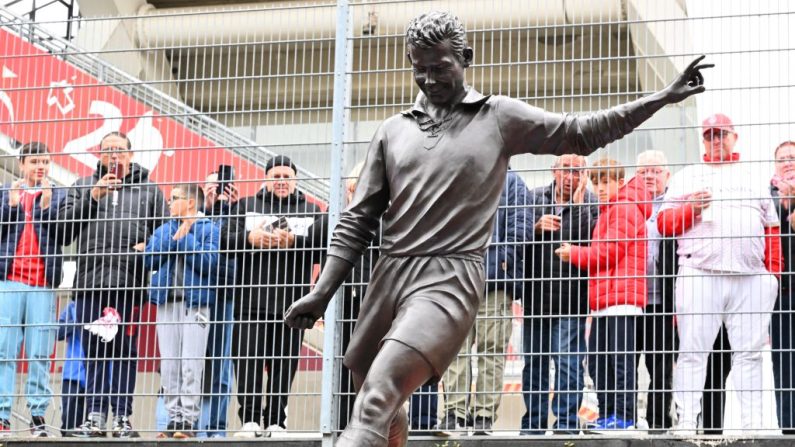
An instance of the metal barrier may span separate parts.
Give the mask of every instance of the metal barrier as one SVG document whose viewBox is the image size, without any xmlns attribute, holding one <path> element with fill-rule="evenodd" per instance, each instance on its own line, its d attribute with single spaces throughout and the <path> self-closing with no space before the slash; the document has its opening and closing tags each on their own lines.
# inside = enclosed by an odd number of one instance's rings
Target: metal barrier
<svg viewBox="0 0 795 447">
<path fill-rule="evenodd" d="M 789 2 L 611 0 L 606 2 L 526 0 L 357 0 L 243 3 L 233 7 L 173 7 L 154 0 L 130 8 L 83 2 L 75 41 L 62 41 L 46 28 L 63 20 L 28 22 L 0 8 L 0 146 L 5 186 L 0 195 L 0 345 L 0 435 L 107 436 L 313 439 L 332 446 L 353 412 L 354 386 L 342 360 L 361 306 L 372 270 L 378 260 L 379 235 L 339 292 L 322 321 L 304 334 L 282 324 L 283 310 L 311 288 L 322 265 L 330 235 L 353 190 L 370 139 L 383 120 L 412 106 L 417 94 L 402 39 L 409 19 L 424 11 L 447 8 L 463 18 L 475 58 L 466 80 L 478 92 L 508 95 L 553 112 L 588 114 L 660 90 L 697 54 L 718 66 L 706 73 L 708 92 L 683 104 L 665 108 L 629 136 L 588 157 L 514 156 L 485 262 L 488 283 L 472 335 L 439 383 L 422 386 L 408 403 L 412 435 L 437 442 L 552 435 L 766 436 L 792 433 L 791 240 L 790 196 L 795 196 L 795 142 L 790 107 L 795 89 L 788 62 L 795 51 L 795 10 Z M 125 179 L 121 186 L 96 184 L 109 173 Z M 714 160 L 722 151 L 740 153 L 739 160 Z M 776 240 L 784 256 L 780 275 L 776 268 Z"/>
</svg>

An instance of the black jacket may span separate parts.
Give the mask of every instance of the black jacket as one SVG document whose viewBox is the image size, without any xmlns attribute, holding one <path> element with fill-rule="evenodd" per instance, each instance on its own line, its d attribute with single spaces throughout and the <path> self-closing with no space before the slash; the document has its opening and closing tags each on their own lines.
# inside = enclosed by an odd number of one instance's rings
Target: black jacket
<svg viewBox="0 0 795 447">
<path fill-rule="evenodd" d="M 98 166 L 98 170 L 91 176 L 79 179 L 71 188 L 59 211 L 59 219 L 63 222 L 67 232 L 67 243 L 77 241 L 77 271 L 74 285 L 78 293 L 84 292 L 88 293 L 97 288 L 110 289 L 132 289 L 142 294 L 146 289 L 147 272 L 144 267 L 144 252 L 136 252 L 133 248 L 137 243 L 145 242 L 157 227 L 161 225 L 166 214 L 166 201 L 160 189 L 149 181 L 149 171 L 133 162 L 117 193 L 117 204 L 113 205 L 113 195 L 112 191 L 96 202 L 91 196 L 91 190 L 104 170 Z"/>
<path fill-rule="evenodd" d="M 216 295 L 218 300 L 234 298 L 234 285 L 236 282 L 236 265 L 234 253 L 229 253 L 223 248 L 229 246 L 229 235 L 230 227 L 228 223 L 229 218 L 232 211 L 231 206 L 225 201 L 217 200 L 212 208 L 204 210 L 205 216 L 212 220 L 221 230 L 220 237 L 220 246 L 222 249 L 218 259 L 217 286 L 217 293 Z"/>
<path fill-rule="evenodd" d="M 657 261 L 657 272 L 662 278 L 662 294 L 661 298 L 664 312 L 674 312 L 675 308 L 675 287 L 679 265 L 679 259 L 676 253 L 677 247 L 677 243 L 675 238 L 663 238 L 660 243 L 659 253 Z"/>
<path fill-rule="evenodd" d="M 227 241 L 221 240 L 222 248 L 234 253 L 237 272 L 235 310 L 236 316 L 282 316 L 287 307 L 308 292 L 315 264 L 319 263 L 322 249 L 314 243 L 314 231 L 319 230 L 312 224 L 319 216 L 320 210 L 316 205 L 309 203 L 300 191 L 285 199 L 280 199 L 262 188 L 256 195 L 240 199 L 233 209 L 228 223 L 230 227 Z M 284 218 L 290 219 L 291 230 L 295 235 L 295 245 L 288 249 L 262 249 L 252 246 L 248 240 L 249 233 L 263 221 Z"/>
<path fill-rule="evenodd" d="M 795 276 L 793 276 L 795 265 L 795 231 L 788 221 L 788 216 L 795 211 L 795 207 L 785 208 L 781 203 L 778 189 L 771 185 L 771 194 L 774 200 L 779 217 L 780 223 L 782 258 L 782 271 L 780 283 L 780 288 L 781 296 L 785 296 L 789 298 L 793 291 L 795 286 Z"/>
<path fill-rule="evenodd" d="M 525 254 L 525 265 L 530 271 L 525 275 L 529 280 L 525 286 L 525 298 L 524 305 L 525 313 L 529 315 L 550 315 L 555 316 L 584 315 L 588 313 L 588 294 L 587 273 L 560 259 L 554 252 L 564 241 L 576 245 L 588 245 L 594 227 L 598 218 L 599 209 L 595 196 L 588 191 L 582 205 L 563 204 L 561 214 L 561 231 L 538 233 L 532 232 L 533 240 Z M 554 183 L 531 190 L 530 202 L 533 226 L 544 214 L 556 214 L 556 207 L 554 201 Z"/>
</svg>

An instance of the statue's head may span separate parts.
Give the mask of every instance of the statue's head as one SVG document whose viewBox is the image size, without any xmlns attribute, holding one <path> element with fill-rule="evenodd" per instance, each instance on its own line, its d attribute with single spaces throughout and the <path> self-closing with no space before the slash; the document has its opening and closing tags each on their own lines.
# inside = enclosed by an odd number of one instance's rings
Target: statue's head
<svg viewBox="0 0 795 447">
<path fill-rule="evenodd" d="M 468 45 L 464 28 L 459 18 L 447 12 L 432 12 L 418 16 L 410 22 L 406 32 L 406 41 L 407 57 L 412 65 L 415 81 L 431 103 L 438 106 L 448 105 L 463 97 L 465 90 L 464 71 L 472 63 L 473 51 Z"/>
</svg>

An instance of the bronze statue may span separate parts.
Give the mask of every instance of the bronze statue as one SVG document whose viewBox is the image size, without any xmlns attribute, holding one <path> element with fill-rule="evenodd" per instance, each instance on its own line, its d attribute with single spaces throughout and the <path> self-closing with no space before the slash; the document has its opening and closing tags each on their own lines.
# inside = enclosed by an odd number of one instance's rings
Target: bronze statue
<svg viewBox="0 0 795 447">
<path fill-rule="evenodd" d="M 460 19 L 446 12 L 433 12 L 413 18 L 406 32 L 407 56 L 412 65 L 416 83 L 421 91 L 413 107 L 384 121 L 373 138 L 352 202 L 342 214 L 329 248 L 327 261 L 313 291 L 289 308 L 284 319 L 291 327 L 309 329 L 320 318 L 335 292 L 370 242 L 383 216 L 382 254 L 376 266 L 344 362 L 352 372 L 358 392 L 350 422 L 338 440 L 339 447 L 400 446 L 407 444 L 407 417 L 401 406 L 416 388 L 431 380 L 438 380 L 460 349 L 473 324 L 485 285 L 483 260 L 510 157 L 522 153 L 562 155 L 568 153 L 587 154 L 627 134 L 668 103 L 674 103 L 705 90 L 700 70 L 713 65 L 700 63 L 704 56 L 694 60 L 670 86 L 647 97 L 587 116 L 552 114 L 509 97 L 482 95 L 465 84 L 464 71 L 473 61 L 473 50 L 468 45 Z"/>
</svg>

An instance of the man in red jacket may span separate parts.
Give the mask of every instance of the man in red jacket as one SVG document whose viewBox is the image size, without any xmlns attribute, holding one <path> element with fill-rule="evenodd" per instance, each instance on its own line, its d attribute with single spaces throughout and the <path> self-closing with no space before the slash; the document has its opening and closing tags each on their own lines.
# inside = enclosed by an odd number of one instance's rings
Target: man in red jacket
<svg viewBox="0 0 795 447">
<path fill-rule="evenodd" d="M 680 344 L 673 385 L 678 420 L 675 433 L 685 436 L 696 434 L 708 356 L 721 324 L 725 324 L 734 354 L 732 358 L 733 377 L 740 401 L 742 428 L 747 432 L 762 428 L 762 350 L 768 337 L 768 329 L 778 287 L 776 278 L 781 272 L 781 253 L 779 233 L 779 219 L 768 186 L 768 177 L 754 170 L 756 165 L 741 164 L 734 149 L 738 136 L 730 119 L 724 114 L 714 114 L 703 122 L 704 163 L 686 167 L 673 176 L 658 218 L 658 229 L 663 236 L 678 238 L 679 269 L 675 293 L 677 326 Z"/>
<path fill-rule="evenodd" d="M 643 179 L 637 177 L 624 184 L 624 169 L 615 160 L 603 159 L 595 163 L 590 176 L 600 202 L 600 213 L 589 246 L 574 246 L 564 243 L 556 252 L 562 260 L 588 271 L 590 308 L 593 318 L 590 332 L 588 365 L 590 374 L 599 395 L 600 416 L 593 427 L 594 431 L 609 431 L 634 428 L 635 414 L 636 367 L 634 355 L 636 320 L 641 315 L 647 299 L 646 280 L 646 258 L 647 254 L 646 223 L 652 212 L 651 196 L 646 189 Z"/>
</svg>

